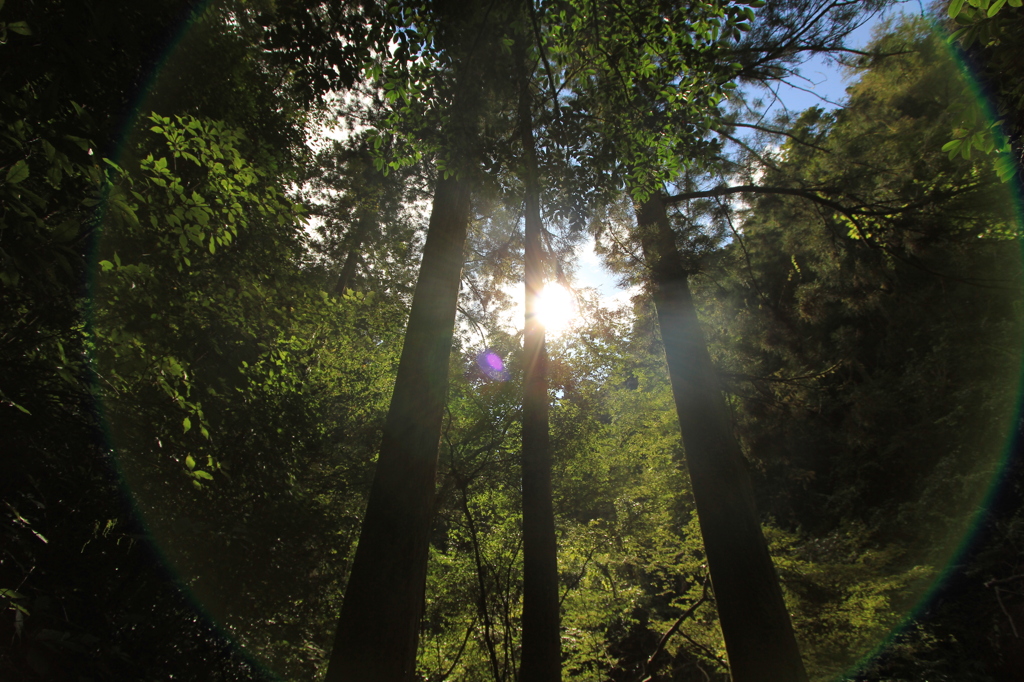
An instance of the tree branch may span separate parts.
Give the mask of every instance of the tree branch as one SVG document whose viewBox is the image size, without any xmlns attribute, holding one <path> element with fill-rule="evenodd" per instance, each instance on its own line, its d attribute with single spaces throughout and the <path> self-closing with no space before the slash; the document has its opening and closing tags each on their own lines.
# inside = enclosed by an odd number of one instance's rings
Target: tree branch
<svg viewBox="0 0 1024 682">
<path fill-rule="evenodd" d="M 692 616 L 701 605 L 706 602 L 708 595 L 708 591 L 709 577 L 705 577 L 703 584 L 703 592 L 701 598 L 695 602 L 679 617 L 665 634 L 661 638 L 655 650 L 648 658 L 645 664 L 645 670 L 652 665 L 657 656 L 662 652 L 669 639 L 676 633 L 683 622 Z M 648 682 L 653 680 L 653 675 L 649 675 L 643 682 Z"/>
<path fill-rule="evenodd" d="M 797 196 L 809 199 L 843 213 L 847 214 L 849 209 L 810 190 L 798 188 L 771 187 L 752 185 L 739 185 L 737 186 L 723 186 L 708 190 L 686 192 L 670 196 L 665 199 L 666 205 L 671 205 L 692 199 L 718 197 L 740 193 L 777 194 Z"/>
<path fill-rule="evenodd" d="M 802 139 L 788 132 L 782 130 L 778 130 L 754 124 L 736 122 L 731 124 L 734 127 L 748 128 L 775 135 L 779 135 L 787 137 L 802 145 L 806 146 L 825 153 L 830 153 L 828 149 Z"/>
<path fill-rule="evenodd" d="M 560 89 L 556 90 L 552 70 L 543 45 L 535 11 L 533 0 L 527 0 L 528 11 L 536 42 L 537 47 L 544 65 L 553 102 L 555 118 L 561 124 L 560 109 L 558 100 Z"/>
</svg>

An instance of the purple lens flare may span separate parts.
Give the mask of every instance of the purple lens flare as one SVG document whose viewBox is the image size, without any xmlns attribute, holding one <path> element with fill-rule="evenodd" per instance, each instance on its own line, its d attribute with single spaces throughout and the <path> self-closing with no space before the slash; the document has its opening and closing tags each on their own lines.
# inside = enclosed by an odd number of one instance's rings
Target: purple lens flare
<svg viewBox="0 0 1024 682">
<path fill-rule="evenodd" d="M 493 380 L 500 381 L 508 380 L 509 376 L 505 369 L 503 360 L 497 353 L 490 349 L 486 349 L 477 356 L 477 363 L 484 375 Z"/>
</svg>

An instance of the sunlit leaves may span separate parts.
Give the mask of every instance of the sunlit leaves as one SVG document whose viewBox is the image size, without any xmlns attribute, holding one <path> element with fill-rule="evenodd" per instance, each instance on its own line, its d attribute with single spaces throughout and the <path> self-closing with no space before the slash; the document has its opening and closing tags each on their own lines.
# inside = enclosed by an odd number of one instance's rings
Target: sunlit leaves
<svg viewBox="0 0 1024 682">
<path fill-rule="evenodd" d="M 208 281 L 214 269 L 232 257 L 225 252 L 218 262 L 218 247 L 230 247 L 240 234 L 266 228 L 292 230 L 301 215 L 299 207 L 283 197 L 279 188 L 262 180 L 262 173 L 241 155 L 242 134 L 218 122 L 186 117 L 167 117 L 150 115 L 153 144 L 144 151 L 134 173 L 106 159 L 107 173 L 104 195 L 107 219 L 104 250 L 117 248 L 99 261 L 101 291 L 96 308 L 98 315 L 94 330 L 106 383 L 116 394 L 132 394 L 146 383 L 158 389 L 180 415 L 180 434 L 190 434 L 195 421 L 201 439 L 209 442 L 211 431 L 199 396 L 195 394 L 195 375 L 181 351 L 173 351 L 175 333 L 214 312 L 216 305 L 237 303 L 243 280 L 232 279 L 235 288 L 211 297 L 193 289 L 190 280 L 198 275 Z M 108 322 L 126 314 L 147 322 L 153 330 L 163 328 L 170 336 L 153 336 L 145 326 L 133 325 L 130 330 Z"/>
<path fill-rule="evenodd" d="M 568 85 L 576 106 L 588 112 L 584 121 L 589 133 L 614 148 L 613 167 L 624 170 L 626 182 L 636 200 L 643 200 L 666 180 L 677 175 L 703 153 L 706 133 L 716 125 L 718 107 L 730 85 L 734 65 L 719 56 L 724 41 L 736 39 L 746 28 L 752 7 L 726 3 L 711 2 L 661 7 L 643 1 L 611 6 L 584 0 L 568 4 L 550 17 L 549 44 L 553 57 L 573 80 Z"/>
<path fill-rule="evenodd" d="M 947 12 L 948 16 L 955 19 L 961 16 L 966 5 L 973 10 L 971 13 L 988 18 L 994 17 L 1004 6 L 1017 7 L 1022 7 L 1022 0 L 966 0 L 951 0 Z M 969 20 L 977 17 L 968 17 Z"/>
<path fill-rule="evenodd" d="M 953 0 L 947 13 L 963 26 L 948 36 L 948 41 L 966 50 L 989 53 L 994 59 L 982 59 L 986 73 L 974 75 L 989 87 L 996 82 L 1001 92 L 993 99 L 997 109 L 995 119 L 991 121 L 988 110 L 981 110 L 977 93 L 968 90 L 958 95 L 955 107 L 961 111 L 951 138 L 942 148 L 953 158 L 959 154 L 965 161 L 970 159 L 971 151 L 975 150 L 987 155 L 995 154 L 994 166 L 1002 182 L 1009 182 L 1014 175 L 1011 145 L 1007 138 L 1021 133 L 1012 129 L 1015 111 L 1024 99 L 1024 91 L 1014 73 L 1018 66 L 1016 56 L 1002 47 L 1018 41 L 1020 28 L 1022 0 L 995 0 L 971 0 L 966 6 L 963 0 Z M 1013 8 L 995 18 L 1004 5 Z"/>
</svg>

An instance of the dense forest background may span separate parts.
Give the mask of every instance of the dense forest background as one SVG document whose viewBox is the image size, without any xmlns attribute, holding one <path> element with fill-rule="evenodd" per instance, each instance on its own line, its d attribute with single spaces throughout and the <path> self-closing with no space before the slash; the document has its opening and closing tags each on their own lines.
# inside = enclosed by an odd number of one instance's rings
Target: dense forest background
<svg viewBox="0 0 1024 682">
<path fill-rule="evenodd" d="M 410 49 L 409 29 L 441 3 L 352 4 L 287 1 L 0 0 L 0 512 L 0 680 L 321 679 L 373 476 L 416 280 L 432 189 L 449 161 L 439 143 L 413 154 L 412 140 L 430 139 L 432 92 L 401 90 L 392 68 L 451 70 L 441 57 Z M 754 489 L 766 534 L 808 673 L 813 680 L 1024 680 L 1024 465 L 1018 406 L 1024 323 L 1019 190 L 1024 83 L 1021 3 L 969 2 L 953 23 L 944 6 L 883 21 L 867 51 L 842 48 L 845 35 L 882 5 L 790 0 L 765 7 L 723 44 L 737 60 L 733 93 L 717 102 L 698 159 L 673 170 L 670 219 Z M 601 172 L 558 161 L 554 142 L 542 150 L 547 269 L 573 291 L 579 313 L 568 330 L 547 340 L 563 678 L 575 680 L 726 680 L 728 669 L 643 255 L 625 179 L 577 191 Z M 522 323 L 509 325 L 510 287 L 523 281 L 522 185 L 509 165 L 515 118 L 496 105 L 473 111 L 492 159 L 475 184 L 443 430 L 418 663 L 420 680 L 519 680 L 523 578 L 519 452 L 522 444 Z M 823 51 L 845 64 L 852 77 L 842 107 L 763 116 L 762 85 L 791 77 L 800 60 Z M 580 246 L 588 241 L 634 297 L 617 309 L 572 284 Z M 538 131 L 599 118 L 582 95 L 560 112 L 539 107 Z M 818 16 L 820 42 L 772 43 L 797 18 Z M 539 49 L 531 82 L 541 99 L 563 62 Z M 502 98 L 498 69 L 477 74 L 489 103 Z M 538 35 L 561 4 L 538 4 Z M 323 134 L 337 120 L 345 134 Z"/>
</svg>

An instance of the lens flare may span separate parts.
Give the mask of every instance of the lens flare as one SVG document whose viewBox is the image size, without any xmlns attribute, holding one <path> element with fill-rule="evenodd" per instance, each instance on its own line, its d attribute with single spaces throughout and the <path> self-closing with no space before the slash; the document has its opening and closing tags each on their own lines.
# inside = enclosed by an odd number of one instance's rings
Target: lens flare
<svg viewBox="0 0 1024 682">
<path fill-rule="evenodd" d="M 477 355 L 477 363 L 484 375 L 492 380 L 499 381 L 508 381 L 509 375 L 505 368 L 503 359 L 493 350 L 488 349 Z"/>
<path fill-rule="evenodd" d="M 553 337 L 561 334 L 570 328 L 578 317 L 578 312 L 575 299 L 571 292 L 559 284 L 547 283 L 541 293 L 538 301 L 539 305 L 538 316 L 548 336 Z"/>
</svg>

